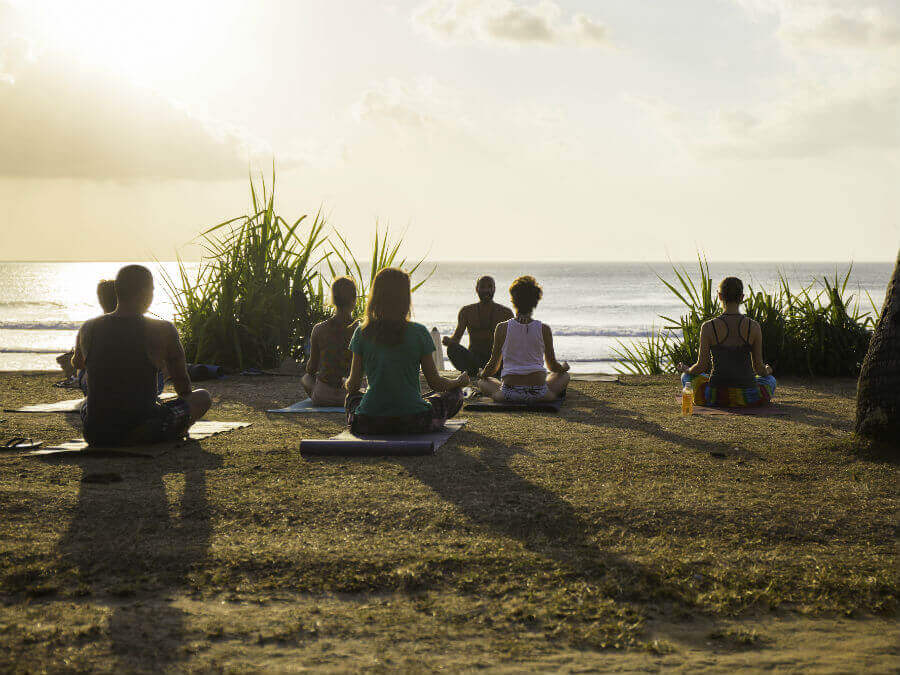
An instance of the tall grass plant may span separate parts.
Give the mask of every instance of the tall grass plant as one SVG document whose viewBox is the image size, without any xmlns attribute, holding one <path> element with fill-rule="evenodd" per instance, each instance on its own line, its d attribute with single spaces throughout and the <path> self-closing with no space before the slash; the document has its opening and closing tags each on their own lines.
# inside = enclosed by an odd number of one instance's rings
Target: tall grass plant
<svg viewBox="0 0 900 675">
<path fill-rule="evenodd" d="M 854 376 L 858 374 L 877 316 L 877 310 L 862 311 L 858 297 L 847 293 L 852 268 L 852 264 L 845 273 L 813 281 L 805 287 L 794 290 L 782 274 L 775 289 L 765 290 L 748 283 L 743 312 L 760 324 L 763 336 L 763 354 L 778 374 L 793 375 Z M 699 255 L 697 273 L 694 278 L 684 266 L 673 266 L 675 280 L 669 281 L 658 275 L 660 280 L 684 306 L 685 312 L 677 318 L 661 316 L 665 323 L 661 331 L 654 330 L 646 340 L 629 343 L 620 341 L 614 352 L 619 360 L 618 372 L 648 374 L 674 371 L 677 362 L 694 363 L 698 355 L 700 331 L 703 323 L 723 312 L 717 296 L 717 287 L 710 274 L 707 261 Z"/>
<path fill-rule="evenodd" d="M 279 365 L 285 358 L 305 359 L 312 326 L 331 315 L 329 284 L 334 277 L 346 274 L 355 280 L 358 290 L 357 316 L 363 313 L 366 295 L 374 277 L 383 267 L 398 266 L 413 275 L 422 269 L 424 258 L 411 262 L 401 253 L 403 237 L 393 237 L 389 229 L 377 227 L 371 253 L 362 264 L 355 256 L 345 236 L 335 229 L 327 230 L 327 222 L 320 212 L 288 222 L 275 211 L 275 172 L 269 185 L 262 176 L 258 184 L 250 178 L 250 208 L 247 214 L 224 221 L 200 233 L 198 240 L 203 252 L 198 270 L 192 275 L 179 257 L 177 273 L 173 276 L 162 270 L 164 280 L 175 309 L 175 321 L 189 362 L 216 364 L 235 371 L 250 367 L 269 368 Z M 415 284 L 416 290 L 433 274 L 434 268 Z"/>
</svg>

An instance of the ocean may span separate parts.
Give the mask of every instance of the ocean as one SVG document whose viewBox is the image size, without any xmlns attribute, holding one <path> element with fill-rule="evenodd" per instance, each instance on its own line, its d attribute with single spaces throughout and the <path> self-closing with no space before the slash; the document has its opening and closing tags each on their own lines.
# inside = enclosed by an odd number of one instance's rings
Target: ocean
<svg viewBox="0 0 900 675">
<path fill-rule="evenodd" d="M 507 289 L 513 279 L 522 274 L 535 275 L 545 292 L 535 316 L 552 327 L 558 359 L 569 361 L 574 372 L 612 371 L 615 364 L 613 350 L 617 343 L 647 336 L 652 327 L 665 325 L 659 315 L 678 317 L 682 307 L 656 276 L 674 279 L 670 263 L 491 263 L 437 262 L 435 274 L 413 295 L 414 319 L 447 335 L 452 333 L 460 306 L 476 301 L 474 286 L 479 275 L 490 274 L 497 280 L 497 301 L 509 304 Z M 71 347 L 80 323 L 100 312 L 94 291 L 100 278 L 112 278 L 123 262 L 80 263 L 0 263 L 0 370 L 56 369 L 55 356 Z M 797 289 L 825 276 L 846 271 L 847 263 L 710 263 L 710 270 L 714 280 L 732 274 L 759 288 L 774 289 L 780 273 Z M 862 308 L 870 309 L 867 292 L 880 308 L 892 270 L 892 263 L 855 263 L 847 292 L 861 298 Z M 156 295 L 151 311 L 161 318 L 172 319 L 173 309 L 160 274 L 160 266 L 174 273 L 175 263 L 146 263 L 156 276 Z M 686 263 L 688 271 L 695 272 L 697 263 Z"/>
</svg>

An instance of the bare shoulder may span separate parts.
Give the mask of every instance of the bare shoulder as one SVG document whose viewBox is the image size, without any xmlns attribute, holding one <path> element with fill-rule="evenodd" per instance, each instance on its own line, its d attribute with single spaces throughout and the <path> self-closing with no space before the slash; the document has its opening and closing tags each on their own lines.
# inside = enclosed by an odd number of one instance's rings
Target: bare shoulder
<svg viewBox="0 0 900 675">
<path fill-rule="evenodd" d="M 542 332 L 545 337 L 548 337 L 552 335 L 552 331 L 550 326 L 545 323 L 540 324 L 542 328 Z"/>
<path fill-rule="evenodd" d="M 153 318 L 145 317 L 148 333 L 155 340 L 167 342 L 178 339 L 178 333 L 176 328 L 172 322 Z"/>
<path fill-rule="evenodd" d="M 461 308 L 459 314 L 459 318 L 467 321 L 474 316 L 477 316 L 478 306 L 477 304 L 469 304 L 471 305 L 466 305 Z"/>
<path fill-rule="evenodd" d="M 701 337 L 710 335 L 714 333 L 714 322 L 718 319 L 714 318 L 706 321 L 701 324 L 701 331 L 700 333 Z"/>
<path fill-rule="evenodd" d="M 93 327 L 97 321 L 100 317 L 92 317 L 94 318 L 87 319 L 80 327 L 79 331 L 89 332 Z"/>
</svg>

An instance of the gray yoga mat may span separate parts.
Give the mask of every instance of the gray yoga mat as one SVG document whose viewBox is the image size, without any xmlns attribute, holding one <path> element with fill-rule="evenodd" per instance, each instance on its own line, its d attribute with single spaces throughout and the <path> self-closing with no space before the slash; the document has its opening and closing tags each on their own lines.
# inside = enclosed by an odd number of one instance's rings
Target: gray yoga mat
<svg viewBox="0 0 900 675">
<path fill-rule="evenodd" d="M 49 403 L 44 403 L 28 405 L 12 409 L 4 409 L 4 412 L 19 413 L 79 413 L 85 398 L 78 398 Z M 159 396 L 159 399 L 164 401 L 176 398 L 176 394 L 172 393 L 166 393 Z"/>
<path fill-rule="evenodd" d="M 497 402 L 487 398 L 481 398 L 468 402 L 464 404 L 464 409 L 472 411 L 499 412 L 559 412 L 565 399 L 557 399 L 553 401 L 546 401 L 529 403 L 517 402 Z"/>
<path fill-rule="evenodd" d="M 425 434 L 401 434 L 370 436 L 358 436 L 346 429 L 340 434 L 329 439 L 312 439 L 301 441 L 300 450 L 302 455 L 347 456 L 404 456 L 433 454 L 467 423 L 467 419 L 453 419 L 446 422 L 443 430 Z"/>
<path fill-rule="evenodd" d="M 136 456 L 151 457 L 179 442 L 153 444 L 144 446 L 129 446 L 121 448 L 90 448 L 84 439 L 75 439 L 60 444 L 29 452 L 24 454 L 35 456 L 56 456 L 77 453 L 91 454 L 98 453 L 113 456 Z M 199 440 L 238 429 L 250 426 L 250 422 L 233 422 L 200 420 L 192 425 L 189 430 L 188 439 L 193 440 Z"/>
<path fill-rule="evenodd" d="M 344 406 L 334 406 L 330 407 L 318 406 L 314 406 L 310 397 L 284 408 L 276 409 L 268 409 L 266 413 L 291 414 L 305 414 L 328 413 L 345 413 Z"/>
</svg>

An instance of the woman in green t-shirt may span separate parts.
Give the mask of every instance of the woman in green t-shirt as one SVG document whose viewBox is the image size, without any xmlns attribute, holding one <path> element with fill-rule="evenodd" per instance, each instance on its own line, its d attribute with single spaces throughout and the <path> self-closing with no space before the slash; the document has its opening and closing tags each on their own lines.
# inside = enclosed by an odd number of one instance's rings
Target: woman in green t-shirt
<svg viewBox="0 0 900 675">
<path fill-rule="evenodd" d="M 463 400 L 462 388 L 470 382 L 465 372 L 453 380 L 438 375 L 432 353 L 435 349 L 434 342 L 425 326 L 410 321 L 411 291 L 409 274 L 395 268 L 384 268 L 376 275 L 369 294 L 364 322 L 355 331 L 349 345 L 352 356 L 350 374 L 346 381 L 347 397 L 345 405 L 350 429 L 356 434 L 425 433 L 439 429 L 460 410 Z M 432 393 L 422 397 L 419 380 L 420 366 Z M 359 390 L 364 374 L 368 379 L 368 388 L 363 395 Z"/>
</svg>

